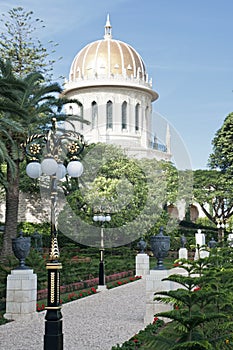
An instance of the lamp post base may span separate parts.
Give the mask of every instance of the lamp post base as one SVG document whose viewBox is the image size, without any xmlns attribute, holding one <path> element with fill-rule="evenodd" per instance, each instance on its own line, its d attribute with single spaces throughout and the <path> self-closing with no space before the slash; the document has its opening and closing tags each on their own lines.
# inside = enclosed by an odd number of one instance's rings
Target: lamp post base
<svg viewBox="0 0 233 350">
<path fill-rule="evenodd" d="M 62 320 L 52 320 L 48 318 L 54 318 L 55 315 L 46 315 L 45 329 L 44 342 L 44 350 L 53 350 L 51 349 L 58 350 L 62 350 L 63 348 L 63 341 L 62 324 Z M 50 309 L 49 312 L 47 310 L 47 314 L 51 311 Z"/>
<path fill-rule="evenodd" d="M 55 262 L 48 262 L 46 266 L 48 273 L 48 305 L 46 308 L 47 310 L 45 318 L 45 325 L 44 346 L 44 350 L 63 350 L 63 344 L 62 321 L 62 315 L 60 301 L 60 276 L 59 271 L 62 267 L 61 263 Z"/>
<path fill-rule="evenodd" d="M 106 285 L 98 285 L 96 292 L 97 291 L 98 292 L 107 291 L 108 290 Z"/>
<path fill-rule="evenodd" d="M 101 257 L 99 265 L 99 285 L 100 285 L 104 286 L 105 284 L 105 270 L 104 265 L 103 254 L 103 250 L 101 250 Z"/>
</svg>

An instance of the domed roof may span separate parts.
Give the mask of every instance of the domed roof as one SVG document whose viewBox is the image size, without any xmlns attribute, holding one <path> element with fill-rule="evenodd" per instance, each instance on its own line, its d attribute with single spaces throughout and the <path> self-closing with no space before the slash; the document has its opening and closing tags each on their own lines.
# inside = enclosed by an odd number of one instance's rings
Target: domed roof
<svg viewBox="0 0 233 350">
<path fill-rule="evenodd" d="M 96 77 L 103 77 L 120 76 L 139 79 L 145 82 L 148 80 L 145 65 L 141 57 L 133 47 L 121 41 L 112 39 L 111 26 L 108 15 L 106 22 L 104 39 L 95 41 L 85 46 L 75 57 L 71 66 L 70 73 L 70 81 L 74 81 L 81 79 Z"/>
</svg>

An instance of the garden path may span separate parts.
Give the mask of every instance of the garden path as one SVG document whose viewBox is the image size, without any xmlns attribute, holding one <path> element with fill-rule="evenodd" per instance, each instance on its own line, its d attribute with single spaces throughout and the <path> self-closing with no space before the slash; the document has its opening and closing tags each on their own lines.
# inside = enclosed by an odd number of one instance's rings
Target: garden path
<svg viewBox="0 0 233 350">
<path fill-rule="evenodd" d="M 123 343 L 140 330 L 144 328 L 145 300 L 146 295 L 145 290 L 145 280 L 140 280 L 103 292 L 102 292 L 63 305 L 62 310 L 63 318 L 64 350 L 111 350 L 112 346 L 118 343 Z M 43 350 L 44 320 L 45 312 L 41 312 L 34 317 L 36 318 L 29 320 L 25 318 L 20 321 L 14 321 L 0 326 L 0 350 Z"/>
</svg>

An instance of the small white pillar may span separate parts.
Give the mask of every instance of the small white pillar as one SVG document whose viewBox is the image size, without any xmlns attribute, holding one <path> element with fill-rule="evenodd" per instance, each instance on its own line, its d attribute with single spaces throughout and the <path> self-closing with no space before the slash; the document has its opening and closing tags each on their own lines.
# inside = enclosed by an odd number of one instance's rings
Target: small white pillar
<svg viewBox="0 0 233 350">
<path fill-rule="evenodd" d="M 197 248 L 197 244 L 200 248 L 201 247 L 205 245 L 205 234 L 203 233 L 201 233 L 201 228 L 200 230 L 199 228 L 197 233 L 195 233 L 196 245 Z M 209 252 L 208 251 L 201 248 L 200 251 L 200 258 L 204 258 L 209 256 Z M 199 258 L 198 253 L 198 249 L 196 248 L 194 259 L 195 260 L 197 260 Z"/>
<path fill-rule="evenodd" d="M 147 254 L 143 253 L 140 253 L 136 255 L 136 276 L 141 276 L 143 277 L 149 274 L 150 273 L 149 260 L 149 256 Z"/>
<path fill-rule="evenodd" d="M 19 319 L 23 316 L 33 316 L 36 314 L 37 292 L 37 275 L 33 273 L 33 270 L 29 269 L 16 269 L 11 271 L 11 273 L 7 278 L 6 308 L 6 312 L 3 317 L 10 320 L 15 320 Z"/>
<path fill-rule="evenodd" d="M 188 252 L 187 248 L 183 247 L 184 248 L 180 248 L 178 254 L 179 252 L 179 259 L 186 259 L 187 261 L 188 257 Z"/>
</svg>

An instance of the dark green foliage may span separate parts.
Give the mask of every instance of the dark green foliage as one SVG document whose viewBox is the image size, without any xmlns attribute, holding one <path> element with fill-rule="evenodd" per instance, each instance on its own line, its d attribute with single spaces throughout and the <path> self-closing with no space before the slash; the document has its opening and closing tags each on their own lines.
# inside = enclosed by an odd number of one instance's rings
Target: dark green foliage
<svg viewBox="0 0 233 350">
<path fill-rule="evenodd" d="M 33 269 L 33 272 L 37 274 L 37 290 L 39 290 L 47 287 L 47 277 L 46 262 L 42 255 L 34 249 L 31 249 L 29 254 L 25 262 L 26 262 L 26 265 Z"/>
<path fill-rule="evenodd" d="M 100 229 L 100 223 L 93 223 L 93 214 L 100 212 L 111 213 L 111 221 L 103 223 L 103 227 L 107 230 L 105 242 L 105 247 L 125 245 L 143 236 L 148 242 L 151 235 L 157 234 L 160 227 L 165 226 L 165 233 L 174 236 L 177 232 L 178 222 L 171 218 L 163 208 L 167 201 L 178 197 L 179 178 L 176 169 L 169 163 L 159 162 L 155 159 L 151 160 L 145 159 L 137 160 L 128 158 L 123 154 L 121 149 L 115 146 L 106 144 L 97 144 L 89 146 L 83 159 L 84 168 L 84 172 L 79 180 L 63 184 L 68 203 L 60 214 L 59 219 L 60 228 L 62 231 L 62 226 L 64 222 L 69 222 L 69 226 L 63 228 L 69 236 L 76 241 L 83 244 L 95 246 L 99 245 Z"/>
<path fill-rule="evenodd" d="M 225 119 L 223 124 L 221 128 L 217 131 L 215 136 L 212 142 L 213 147 L 213 151 L 209 158 L 209 164 L 212 169 L 220 169 L 224 173 L 229 174 L 227 175 L 232 176 L 233 172 L 233 151 L 232 147 L 233 141 L 233 113 L 230 113 Z"/>
<path fill-rule="evenodd" d="M 156 317 L 169 317 L 172 321 L 165 328 L 155 339 L 153 343 L 157 350 L 192 349 L 227 349 L 226 339 L 230 338 L 233 331 L 232 305 L 233 299 L 233 270 L 231 266 L 232 258 L 232 252 L 230 248 L 219 249 L 219 247 L 211 250 L 210 257 L 193 261 L 188 261 L 182 260 L 180 267 L 187 271 L 187 275 L 170 275 L 166 280 L 172 281 L 178 283 L 182 288 L 157 293 L 155 300 L 174 303 L 176 306 L 172 311 L 158 313 Z"/>
<path fill-rule="evenodd" d="M 0 121 L 7 116 L 9 123 L 5 125 L 5 129 L 0 129 L 0 138 L 3 142 L 7 151 L 7 155 L 4 159 L 6 162 L 6 166 L 1 164 L 0 175 L 0 180 L 6 191 L 6 214 L 5 233 L 3 242 L 2 255 L 7 255 L 11 254 L 11 239 L 16 236 L 18 210 L 19 192 L 20 163 L 24 161 L 25 157 L 25 145 L 27 138 L 36 133 L 40 134 L 44 127 L 49 126 L 52 118 L 56 118 L 59 122 L 67 117 L 62 110 L 62 106 L 68 102 L 68 100 L 57 96 L 62 90 L 60 86 L 56 83 L 52 83 L 48 84 L 44 82 L 44 78 L 40 73 L 36 72 L 31 73 L 21 78 L 14 76 L 13 69 L 11 63 L 0 60 L 0 86 L 3 81 L 7 85 L 9 94 L 3 96 L 2 101 L 7 104 L 13 95 L 14 97 L 14 110 L 7 113 L 1 107 L 1 93 L 0 96 Z M 27 188 L 32 191 L 32 185 Z M 7 157 L 11 159 L 11 164 L 7 159 Z M 39 138 L 44 142 L 44 137 Z"/>
<path fill-rule="evenodd" d="M 220 223 L 226 225 L 228 219 L 232 216 L 233 212 L 233 187 L 232 176 L 230 179 L 227 173 L 217 170 L 196 170 L 194 173 L 194 198 L 200 205 L 207 218 L 211 221 L 216 225 Z M 218 236 L 219 241 L 222 241 L 223 235 L 223 230 L 220 226 Z"/>
<path fill-rule="evenodd" d="M 180 266 L 186 273 L 171 275 L 163 281 L 176 282 L 179 286 L 176 290 L 162 291 L 156 293 L 155 300 L 174 304 L 174 309 L 167 312 L 156 313 L 155 318 L 156 322 L 160 321 L 159 317 L 165 317 L 171 320 L 156 332 L 152 334 L 147 331 L 154 325 L 150 325 L 143 331 L 141 331 L 128 341 L 122 345 L 122 349 L 163 350 L 223 350 L 232 349 L 233 343 L 233 272 L 232 264 L 233 253 L 231 248 L 227 247 L 223 248 L 213 248 L 210 252 L 210 257 L 199 259 L 195 261 L 185 260 L 179 260 Z M 120 348 L 118 344 L 113 350 Z"/>
<path fill-rule="evenodd" d="M 206 239 L 207 244 L 211 239 L 213 236 L 216 241 L 217 241 L 218 237 L 218 230 L 216 226 L 212 222 L 212 225 L 206 225 L 206 222 L 201 220 L 197 220 L 197 222 L 195 223 L 188 221 L 183 220 L 179 222 L 178 230 L 179 238 L 184 234 L 187 238 L 187 245 L 186 247 L 190 250 L 191 245 L 195 245 L 195 233 L 197 233 L 197 230 L 201 228 L 202 232 L 203 234 L 204 232 Z M 180 248 L 180 242 L 179 244 L 178 248 L 179 246 Z"/>
<path fill-rule="evenodd" d="M 112 350 L 118 350 L 116 349 L 127 350 L 135 350 L 140 349 L 144 350 L 153 348 L 148 347 L 151 341 L 164 325 L 164 321 L 157 319 L 158 320 L 154 319 L 156 320 L 151 324 L 146 327 L 144 331 L 140 331 L 134 336 L 132 338 L 121 345 L 117 344 L 117 345 L 112 347 Z"/>
<path fill-rule="evenodd" d="M 11 271 L 11 269 L 13 269 L 18 265 L 18 261 L 15 257 L 11 256 L 12 257 L 8 257 L 4 264 L 0 264 L 0 301 L 1 299 L 6 297 L 6 286 L 7 276 Z"/>
</svg>

